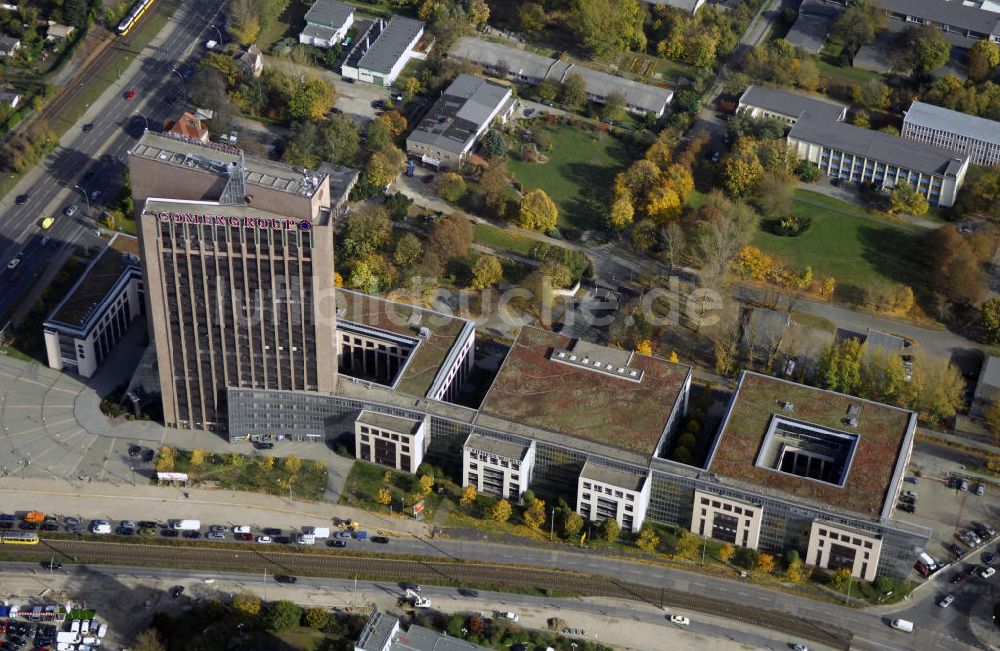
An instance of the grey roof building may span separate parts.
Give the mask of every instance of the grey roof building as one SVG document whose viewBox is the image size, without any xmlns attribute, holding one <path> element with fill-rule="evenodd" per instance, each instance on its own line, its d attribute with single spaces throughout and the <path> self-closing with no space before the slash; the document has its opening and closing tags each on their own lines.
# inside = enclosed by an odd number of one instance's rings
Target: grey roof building
<svg viewBox="0 0 1000 651">
<path fill-rule="evenodd" d="M 407 152 L 413 156 L 419 156 L 425 162 L 441 168 L 459 168 L 474 147 L 477 141 L 495 119 L 506 120 L 516 103 L 512 91 L 509 87 L 472 75 L 460 74 L 441 95 L 425 116 L 407 138 Z"/>
<path fill-rule="evenodd" d="M 630 79 L 601 72 L 576 64 L 539 55 L 516 48 L 470 37 L 457 40 L 449 51 L 449 56 L 467 61 L 480 66 L 494 75 L 508 77 L 528 84 L 538 84 L 547 78 L 561 83 L 571 74 L 579 74 L 585 82 L 588 99 L 603 104 L 612 93 L 624 96 L 629 110 L 636 113 L 652 113 L 658 116 L 662 115 L 673 98 L 673 90 L 641 83 Z"/>
<path fill-rule="evenodd" d="M 800 116 L 786 137 L 799 158 L 807 160 L 817 165 L 823 173 L 854 182 L 870 182 L 883 189 L 890 190 L 900 183 L 906 182 L 923 194 L 932 205 L 952 206 L 969 167 L 969 157 L 949 150 L 908 140 L 882 132 L 856 127 L 846 123 L 813 116 L 808 110 Z"/>
<path fill-rule="evenodd" d="M 382 19 L 375 20 L 363 34 L 359 34 L 356 42 L 342 66 L 342 74 L 348 77 L 386 86 L 391 85 L 412 56 L 414 48 L 423 34 L 424 22 L 396 15 L 387 22 Z"/>
<path fill-rule="evenodd" d="M 827 38 L 830 26 L 832 22 L 840 12 L 837 7 L 822 0 L 802 0 L 798 13 L 798 16 L 785 38 L 792 45 L 803 48 L 815 54 L 821 49 Z"/>
<path fill-rule="evenodd" d="M 326 174 L 329 179 L 330 201 L 331 209 L 336 212 L 341 212 L 346 209 L 349 196 L 359 177 L 359 170 L 326 162 L 322 162 L 317 169 L 319 176 Z"/>
<path fill-rule="evenodd" d="M 13 56 L 21 47 L 21 41 L 16 38 L 8 36 L 0 36 L 0 56 Z"/>
<path fill-rule="evenodd" d="M 321 47 L 330 47 L 342 41 L 354 20 L 354 6 L 335 0 L 317 0 L 305 15 L 306 25 L 299 37 L 300 43 L 315 45 Z"/>
<path fill-rule="evenodd" d="M 891 17 L 912 24 L 931 24 L 947 34 L 978 40 L 986 39 L 1000 43 L 1000 14 L 983 10 L 974 6 L 968 6 L 959 1 L 931 0 L 877 0 L 876 4 Z"/>
<path fill-rule="evenodd" d="M 788 91 L 755 84 L 748 87 L 740 97 L 737 109 L 738 114 L 749 111 L 754 118 L 775 118 L 793 125 L 802 113 L 807 112 L 815 118 L 830 121 L 839 121 L 845 118 L 848 106 L 818 96 Z"/>
<path fill-rule="evenodd" d="M 985 413 L 1000 397 L 1000 357 L 994 356 L 988 356 L 980 372 L 970 412 L 972 416 L 983 417 Z"/>
<path fill-rule="evenodd" d="M 375 610 L 370 618 L 354 646 L 354 651 L 486 651 L 487 648 L 416 625 L 412 625 L 404 632 L 397 617 Z"/>
<path fill-rule="evenodd" d="M 914 101 L 905 113 L 901 137 L 969 155 L 973 164 L 988 166 L 1000 164 L 1000 122 L 994 121 L 926 103 Z"/>
</svg>

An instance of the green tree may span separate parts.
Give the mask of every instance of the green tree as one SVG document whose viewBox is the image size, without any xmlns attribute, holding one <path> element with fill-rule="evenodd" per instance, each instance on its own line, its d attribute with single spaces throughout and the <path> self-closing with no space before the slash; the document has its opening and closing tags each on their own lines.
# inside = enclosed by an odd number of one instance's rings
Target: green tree
<svg viewBox="0 0 1000 651">
<path fill-rule="evenodd" d="M 540 274 L 547 279 L 553 288 L 562 288 L 569 287 L 574 281 L 571 270 L 564 264 L 554 259 L 548 259 L 543 262 L 539 269 Z"/>
<path fill-rule="evenodd" d="M 348 165 L 355 161 L 360 148 L 360 136 L 357 123 L 349 118 L 342 114 L 335 114 L 319 128 L 319 141 L 322 159 L 337 165 Z"/>
<path fill-rule="evenodd" d="M 299 86 L 297 91 L 290 99 L 287 106 L 287 114 L 293 118 L 305 118 L 313 120 L 318 120 L 324 117 L 333 107 L 336 101 L 336 92 L 332 84 L 318 77 L 309 77 Z"/>
<path fill-rule="evenodd" d="M 229 4 L 230 19 L 227 30 L 234 39 L 241 44 L 247 45 L 256 41 L 261 29 L 261 17 L 257 3 L 252 0 L 235 0 Z"/>
<path fill-rule="evenodd" d="M 605 120 L 614 121 L 623 121 L 627 115 L 627 102 L 626 98 L 622 93 L 609 93 L 602 110 Z"/>
<path fill-rule="evenodd" d="M 970 79 L 978 83 L 985 82 L 991 78 L 995 69 L 1000 62 L 1000 46 L 989 40 L 979 40 L 969 49 L 968 62 L 968 72 Z"/>
<path fill-rule="evenodd" d="M 563 103 L 572 108 L 578 108 L 583 106 L 587 102 L 586 83 L 581 75 L 577 73 L 569 73 L 562 82 L 560 98 Z"/>
<path fill-rule="evenodd" d="M 584 524 L 583 518 L 577 512 L 568 510 L 564 512 L 562 520 L 562 531 L 564 536 L 569 539 L 579 536 Z"/>
<path fill-rule="evenodd" d="M 621 527 L 615 518 L 606 518 L 601 524 L 600 534 L 603 539 L 608 542 L 612 542 L 617 541 L 621 533 Z"/>
<path fill-rule="evenodd" d="M 497 158 L 506 156 L 508 152 L 508 143 L 503 133 L 495 129 L 490 129 L 484 135 L 481 142 L 481 151 L 489 158 Z"/>
<path fill-rule="evenodd" d="M 392 144 L 393 136 L 388 126 L 384 121 L 378 120 L 371 120 L 365 130 L 367 150 L 371 152 L 377 152 L 382 150 Z"/>
<path fill-rule="evenodd" d="M 519 226 L 528 230 L 546 232 L 556 229 L 558 217 L 558 209 L 555 204 L 541 188 L 528 191 L 521 200 L 519 212 Z"/>
<path fill-rule="evenodd" d="M 830 28 L 830 35 L 840 40 L 843 44 L 844 55 L 848 63 L 852 65 L 854 57 L 862 46 L 871 43 L 874 39 L 876 31 L 884 25 L 885 19 L 880 9 L 868 0 L 862 0 L 854 3 L 834 20 Z"/>
<path fill-rule="evenodd" d="M 401 192 L 397 191 L 386 198 L 384 206 L 392 221 L 403 221 L 407 218 L 410 206 L 413 204 L 413 200 Z"/>
<path fill-rule="evenodd" d="M 871 125 L 870 121 L 870 117 L 867 111 L 861 110 L 853 111 L 850 120 L 851 124 L 860 128 L 868 129 Z"/>
<path fill-rule="evenodd" d="M 523 517 L 525 524 L 529 527 L 538 530 L 544 523 L 546 519 L 545 501 L 536 498 L 525 510 Z"/>
<path fill-rule="evenodd" d="M 981 320 L 988 339 L 993 344 L 1000 343 L 1000 298 L 991 298 L 983 303 L 981 310 Z"/>
<path fill-rule="evenodd" d="M 528 2 L 521 5 L 518 11 L 518 24 L 522 33 L 527 37 L 532 37 L 544 28 L 548 18 L 542 5 L 536 2 Z"/>
<path fill-rule="evenodd" d="M 556 79 L 550 78 L 545 78 L 535 89 L 535 94 L 540 101 L 547 102 L 552 102 L 556 100 L 560 92 L 560 84 Z"/>
<path fill-rule="evenodd" d="M 661 539 L 651 527 L 643 527 L 635 545 L 640 549 L 647 552 L 654 552 L 660 543 Z"/>
<path fill-rule="evenodd" d="M 330 616 L 324 608 L 314 607 L 306 611 L 304 618 L 306 625 L 316 630 L 322 630 L 326 628 L 330 621 Z"/>
<path fill-rule="evenodd" d="M 81 29 L 85 28 L 87 23 L 87 4 L 82 0 L 65 0 L 62 5 L 63 11 L 63 22 L 68 25 Z"/>
<path fill-rule="evenodd" d="M 232 605 L 235 610 L 245 615 L 253 617 L 259 615 L 261 611 L 261 600 L 255 595 L 247 593 L 241 593 L 234 597 Z"/>
<path fill-rule="evenodd" d="M 646 14 L 638 0 L 575 0 L 573 5 L 577 34 L 584 46 L 588 48 L 595 57 L 602 58 L 631 49 L 642 51 L 646 46 L 646 39 L 643 28 L 643 24 Z"/>
<path fill-rule="evenodd" d="M 832 344 L 828 347 L 820 361 L 819 368 L 819 377 L 824 388 L 850 394 L 855 394 L 861 384 L 861 368 L 864 355 L 864 347 L 858 338 L 847 338 L 840 342 Z"/>
<path fill-rule="evenodd" d="M 894 58 L 899 65 L 920 74 L 925 75 L 942 67 L 949 61 L 951 45 L 937 27 L 929 25 L 924 25 L 920 27 L 907 27 L 897 38 Z"/>
<path fill-rule="evenodd" d="M 372 186 L 380 190 L 386 186 L 405 168 L 406 160 L 405 154 L 394 146 L 389 145 L 372 155 L 365 169 L 366 180 Z"/>
<path fill-rule="evenodd" d="M 458 201 L 467 193 L 467 186 L 465 180 L 461 175 L 454 172 L 447 172 L 442 174 L 438 181 L 438 195 L 446 201 L 453 203 Z"/>
<path fill-rule="evenodd" d="M 478 255 L 474 263 L 472 269 L 473 279 L 470 287 L 477 289 L 485 289 L 493 286 L 502 280 L 503 274 L 502 266 L 498 258 L 492 255 Z"/>
<path fill-rule="evenodd" d="M 505 499 L 501 499 L 496 501 L 489 510 L 489 518 L 494 521 L 500 523 L 507 522 L 510 518 L 512 514 L 512 508 L 509 502 Z"/>
<path fill-rule="evenodd" d="M 293 628 L 299 626 L 302 616 L 302 611 L 301 607 L 290 601 L 280 600 L 272 603 L 268 606 L 266 620 L 268 628 L 273 631 L 278 632 Z"/>
<path fill-rule="evenodd" d="M 804 565 L 800 559 L 796 558 L 787 565 L 785 572 L 786 578 L 793 583 L 800 583 L 808 579 L 811 573 L 810 569 Z"/>
<path fill-rule="evenodd" d="M 965 389 L 965 383 L 959 370 L 945 356 L 933 356 L 918 352 L 913 356 L 911 380 L 906 385 L 908 392 L 906 406 L 934 420 L 942 420 L 952 418 L 963 404 L 963 397 Z"/>
<path fill-rule="evenodd" d="M 760 179 L 754 193 L 754 203 L 764 216 L 774 219 L 786 217 L 792 213 L 794 191 L 798 181 L 796 177 L 789 173 L 783 172 L 776 172 L 767 175 Z"/>
<path fill-rule="evenodd" d="M 421 258 L 423 254 L 423 246 L 419 239 L 411 233 L 407 233 L 398 241 L 394 251 L 393 260 L 396 264 L 402 267 L 410 267 L 418 262 Z"/>
<path fill-rule="evenodd" d="M 343 248 L 348 258 L 363 258 L 384 249 L 391 239 L 392 227 L 387 212 L 380 206 L 367 205 L 353 212 L 347 222 L 346 236 L 343 241 Z"/>
<path fill-rule="evenodd" d="M 681 530 L 678 535 L 675 544 L 674 553 L 674 557 L 680 559 L 694 560 L 699 553 L 703 544 L 702 539 L 689 531 L 685 530 Z"/>
<path fill-rule="evenodd" d="M 917 216 L 924 214 L 929 208 L 928 202 L 924 195 L 920 193 L 909 183 L 904 181 L 900 183 L 893 189 L 890 200 L 890 212 L 898 214 L 906 214 Z"/>
</svg>

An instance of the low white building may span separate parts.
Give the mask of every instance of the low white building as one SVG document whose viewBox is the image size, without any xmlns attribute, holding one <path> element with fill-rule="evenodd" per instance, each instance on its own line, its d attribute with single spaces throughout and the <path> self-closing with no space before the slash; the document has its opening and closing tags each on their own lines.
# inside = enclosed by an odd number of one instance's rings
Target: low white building
<svg viewBox="0 0 1000 651">
<path fill-rule="evenodd" d="M 142 271 L 137 257 L 115 247 L 115 243 L 135 239 L 120 235 L 87 268 L 76 283 L 42 325 L 49 367 L 89 378 L 97 371 L 101 363 L 125 334 L 134 319 L 144 313 L 145 307 Z"/>
<path fill-rule="evenodd" d="M 519 503 L 523 493 L 529 488 L 535 457 L 535 442 L 531 440 L 515 440 L 507 441 L 471 433 L 463 445 L 463 471 L 462 486 L 475 485 L 477 492 Z"/>
<path fill-rule="evenodd" d="M 414 49 L 424 33 L 424 22 L 399 16 L 394 16 L 387 22 L 382 19 L 376 19 L 364 33 L 358 34 L 357 39 L 341 67 L 341 72 L 344 77 L 383 86 L 391 86 L 406 65 L 414 55 Z"/>
<path fill-rule="evenodd" d="M 364 409 L 355 420 L 355 455 L 359 459 L 404 472 L 415 473 L 422 462 L 424 453 L 429 440 L 426 421 L 417 420 L 370 411 Z"/>
<path fill-rule="evenodd" d="M 904 115 L 901 136 L 907 139 L 951 150 L 963 154 L 969 155 L 973 164 L 987 166 L 1000 165 L 1000 122 L 979 117 L 918 101 L 914 101 Z"/>
<path fill-rule="evenodd" d="M 299 43 L 324 48 L 332 47 L 342 42 L 354 22 L 354 6 L 335 0 L 317 0 L 304 16 L 306 26 L 299 35 Z"/>
<path fill-rule="evenodd" d="M 644 521 L 649 501 L 651 482 L 648 474 L 639 475 L 624 469 L 620 469 L 597 463 L 591 459 L 585 463 L 578 478 L 577 511 L 585 520 L 599 523 L 610 518 L 615 519 L 624 531 L 639 532 Z"/>
<path fill-rule="evenodd" d="M 841 121 L 845 119 L 849 107 L 820 97 L 755 84 L 748 87 L 739 98 L 736 114 L 746 114 L 755 119 L 775 119 L 790 125 L 794 125 L 801 115 L 807 112 L 813 117 L 819 117 L 832 121 Z"/>
<path fill-rule="evenodd" d="M 708 537 L 742 547 L 757 549 L 759 543 L 763 506 L 745 501 L 695 489 L 690 530 L 699 536 Z"/>
</svg>

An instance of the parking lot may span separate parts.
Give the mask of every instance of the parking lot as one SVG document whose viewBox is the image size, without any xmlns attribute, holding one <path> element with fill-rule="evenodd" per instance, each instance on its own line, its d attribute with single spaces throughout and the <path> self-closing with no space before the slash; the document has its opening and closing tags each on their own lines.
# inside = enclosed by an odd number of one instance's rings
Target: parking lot
<svg viewBox="0 0 1000 651">
<path fill-rule="evenodd" d="M 917 494 L 914 512 L 910 513 L 897 508 L 896 514 L 899 519 L 932 528 L 934 533 L 926 551 L 933 558 L 949 563 L 957 561 L 960 557 L 956 552 L 961 550 L 963 559 L 971 556 L 978 559 L 980 551 L 986 549 L 996 553 L 996 535 L 990 540 L 980 539 L 980 543 L 959 540 L 955 535 L 964 530 L 969 530 L 975 521 L 996 529 L 1000 523 L 1000 501 L 995 486 L 987 484 L 983 486 L 983 495 L 977 495 L 975 489 L 979 482 L 973 478 L 967 480 L 967 491 L 954 484 L 950 488 L 947 480 L 951 477 L 960 478 L 964 476 L 965 461 L 962 452 L 934 447 L 933 456 L 924 444 L 917 442 L 911 463 L 909 477 L 918 475 L 917 484 L 906 483 L 903 490 Z"/>
</svg>

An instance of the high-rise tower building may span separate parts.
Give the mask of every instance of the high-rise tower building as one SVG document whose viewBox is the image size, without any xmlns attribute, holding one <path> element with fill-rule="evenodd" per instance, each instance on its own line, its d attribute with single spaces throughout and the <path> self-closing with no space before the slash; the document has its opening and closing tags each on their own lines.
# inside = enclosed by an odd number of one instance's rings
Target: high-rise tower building
<svg viewBox="0 0 1000 651">
<path fill-rule="evenodd" d="M 148 311 L 154 341 L 166 425 L 186 428 L 225 429 L 227 387 L 303 390 L 329 392 L 335 387 L 337 371 L 335 348 L 336 318 L 332 213 L 340 211 L 357 173 L 345 175 L 331 199 L 330 175 L 245 157 L 237 148 L 197 142 L 177 135 L 146 133 L 129 153 L 132 188 L 138 215 Z"/>
</svg>

